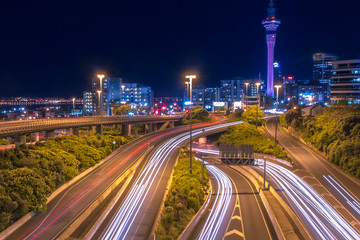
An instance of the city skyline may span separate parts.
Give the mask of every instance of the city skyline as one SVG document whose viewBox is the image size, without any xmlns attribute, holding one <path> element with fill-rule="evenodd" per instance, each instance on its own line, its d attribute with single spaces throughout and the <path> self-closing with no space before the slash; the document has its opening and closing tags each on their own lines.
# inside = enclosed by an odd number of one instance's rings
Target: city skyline
<svg viewBox="0 0 360 240">
<path fill-rule="evenodd" d="M 99 72 L 107 74 L 112 77 L 120 77 L 129 82 L 137 82 L 153 87 L 156 95 L 180 96 L 184 88 L 184 75 L 189 72 L 195 72 L 198 76 L 197 83 L 212 87 L 218 85 L 219 81 L 236 77 L 256 77 L 260 71 L 264 79 L 266 75 L 266 44 L 264 40 L 265 32 L 260 22 L 265 18 L 268 0 L 254 2 L 230 2 L 217 5 L 201 1 L 191 4 L 187 2 L 177 3 L 159 2 L 155 4 L 144 4 L 120 3 L 115 4 L 90 2 L 85 6 L 75 3 L 71 5 L 61 4 L 55 6 L 49 2 L 20 4 L 4 3 L 1 25 L 4 33 L 0 41 L 2 51 L 0 75 L 0 84 L 4 87 L 0 89 L 0 96 L 49 96 L 80 97 L 84 91 L 90 87 L 90 79 Z M 280 62 L 284 73 L 293 74 L 299 79 L 312 79 L 312 55 L 319 51 L 337 55 L 342 59 L 359 58 L 359 45 L 355 43 L 360 34 L 356 30 L 356 1 L 345 1 L 339 8 L 334 1 L 310 1 L 292 2 L 275 1 L 278 18 L 284 21 L 278 31 L 275 60 Z"/>
</svg>

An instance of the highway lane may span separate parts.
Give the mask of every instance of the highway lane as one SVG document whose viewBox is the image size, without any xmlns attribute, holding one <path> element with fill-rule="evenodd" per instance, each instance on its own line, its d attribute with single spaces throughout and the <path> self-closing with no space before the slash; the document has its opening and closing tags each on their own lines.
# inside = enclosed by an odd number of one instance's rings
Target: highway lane
<svg viewBox="0 0 360 240">
<path fill-rule="evenodd" d="M 273 186 L 299 217 L 314 239 L 360 239 L 360 234 L 329 204 L 310 186 L 303 180 L 289 170 L 277 164 L 268 161 L 266 166 L 268 178 L 270 177 L 270 185 Z M 261 175 L 263 172 L 263 168 L 264 164 L 263 160 L 256 159 L 255 167 Z M 219 152 L 215 150 L 210 150 L 211 154 L 219 154 Z M 245 219 L 244 217 L 244 223 L 248 223 Z M 203 152 L 208 153 L 209 151 L 205 151 Z"/>
<path fill-rule="evenodd" d="M 360 190 L 360 180 L 353 177 L 322 157 L 301 141 L 289 135 L 282 129 L 278 127 L 278 141 L 294 158 L 294 168 L 293 172 L 303 179 L 312 187 L 335 209 L 360 233 L 360 206 L 359 202 Z M 266 121 L 266 127 L 269 133 L 274 137 L 275 127 L 275 119 L 270 119 Z"/>
<path fill-rule="evenodd" d="M 150 134 L 136 140 L 127 146 L 122 148 L 99 167 L 67 189 L 53 200 L 49 202 L 47 211 L 41 214 L 35 216 L 16 231 L 7 238 L 9 239 L 52 239 L 57 237 L 66 227 L 70 225 L 73 220 L 107 188 L 115 179 L 126 171 L 146 150 L 149 146 L 163 142 L 167 138 L 188 130 L 188 126 Z M 215 123 L 207 123 L 201 125 L 209 125 Z"/>
<path fill-rule="evenodd" d="M 214 189 L 211 197 L 213 200 L 209 205 L 207 212 L 199 221 L 190 239 L 265 239 L 278 239 L 269 217 L 266 211 L 255 187 L 247 178 L 232 168 L 224 165 L 205 165 L 211 175 Z M 210 235 L 211 232 L 207 230 L 209 223 L 218 225 L 218 236 Z M 208 154 L 213 154 L 214 150 L 208 150 L 197 148 L 196 151 Z M 223 214 L 216 217 L 215 212 L 220 212 Z M 226 198 L 227 201 L 219 199 L 221 197 Z M 212 162 L 216 164 L 213 160 Z"/>
<path fill-rule="evenodd" d="M 101 239 L 141 239 L 148 238 L 151 232 L 159 207 L 164 195 L 167 181 L 170 177 L 172 168 L 175 163 L 174 158 L 180 146 L 187 142 L 190 134 L 184 133 L 176 136 L 161 145 L 152 155 L 141 173 L 134 184 L 128 192 L 126 198 L 116 205 L 104 221 L 106 223 L 99 223 L 94 227 L 98 230 L 88 238 L 97 239 L 101 237 Z M 205 128 L 205 133 L 213 131 L 222 130 L 231 125 L 239 124 L 237 123 L 229 123 Z M 193 137 L 199 136 L 204 134 L 203 130 L 193 130 Z"/>
<path fill-rule="evenodd" d="M 285 168 L 271 162 L 267 162 L 266 168 L 267 170 L 267 175 L 271 177 L 270 185 L 275 186 L 277 189 L 279 194 L 284 198 L 304 224 L 308 231 L 314 239 L 332 239 L 336 240 L 345 239 L 360 239 L 360 234 L 319 194 L 303 180 L 291 171 Z M 264 164 L 263 160 L 257 159 L 257 163 L 262 173 Z"/>
</svg>

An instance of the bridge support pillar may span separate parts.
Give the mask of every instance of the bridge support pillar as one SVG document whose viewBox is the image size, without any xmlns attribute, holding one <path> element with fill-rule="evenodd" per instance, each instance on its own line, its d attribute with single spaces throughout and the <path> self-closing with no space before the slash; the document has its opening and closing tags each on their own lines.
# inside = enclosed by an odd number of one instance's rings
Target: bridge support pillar
<svg viewBox="0 0 360 240">
<path fill-rule="evenodd" d="M 96 126 L 96 130 L 97 134 L 103 135 L 103 125 L 101 124 Z"/>
<path fill-rule="evenodd" d="M 39 132 L 35 132 L 36 133 L 33 133 L 35 143 L 36 142 L 40 141 L 39 140 Z"/>
<path fill-rule="evenodd" d="M 131 125 L 123 124 L 122 126 L 122 130 L 121 135 L 124 136 L 130 136 L 131 134 Z"/>
<path fill-rule="evenodd" d="M 56 138 L 55 137 L 55 133 L 54 130 L 49 130 L 51 131 L 45 131 L 45 139 L 46 141 L 52 139 Z"/>
<path fill-rule="evenodd" d="M 134 132 L 136 138 L 138 135 L 138 126 L 136 123 L 134 126 Z"/>
<path fill-rule="evenodd" d="M 72 128 L 72 134 L 78 136 L 79 136 L 79 128 Z"/>
<path fill-rule="evenodd" d="M 119 131 L 119 125 L 117 124 L 115 124 L 114 127 L 115 134 L 118 135 Z"/>
<path fill-rule="evenodd" d="M 147 123 L 149 124 L 145 124 L 145 133 L 149 133 L 153 131 L 153 124 L 151 123 Z"/>
<path fill-rule="evenodd" d="M 14 142 L 15 146 L 19 146 L 23 144 L 26 144 L 26 135 L 16 135 L 14 138 Z"/>
<path fill-rule="evenodd" d="M 156 131 L 154 132 L 158 131 L 158 124 L 156 123 L 151 125 L 153 125 L 153 127 L 152 131 Z"/>
</svg>

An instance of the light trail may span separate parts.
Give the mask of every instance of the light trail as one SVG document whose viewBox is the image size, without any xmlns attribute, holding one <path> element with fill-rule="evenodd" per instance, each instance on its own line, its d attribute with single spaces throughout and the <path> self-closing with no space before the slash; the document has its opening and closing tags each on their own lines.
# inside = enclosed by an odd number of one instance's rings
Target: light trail
<svg viewBox="0 0 360 240">
<path fill-rule="evenodd" d="M 352 207 L 360 216 L 360 203 L 343 187 L 335 180 L 329 175 L 326 177 L 327 176 L 323 176 L 328 183 L 344 198 L 351 208 Z"/>
<path fill-rule="evenodd" d="M 267 172 L 281 188 L 282 192 L 286 196 L 290 203 L 295 209 L 301 219 L 308 228 L 311 232 L 315 239 L 331 239 L 335 240 L 342 239 L 360 239 L 360 234 L 325 201 L 318 193 L 299 177 L 287 169 L 271 162 L 267 162 Z M 343 189 L 341 190 L 344 191 L 343 197 L 347 194 L 353 201 L 353 206 L 360 206 L 360 204 Z M 263 160 L 259 159 L 255 159 L 262 170 L 263 168 Z M 329 176 L 329 177 L 333 182 L 332 186 L 342 187 Z M 208 149 L 203 152 L 208 153 Z M 202 151 L 200 148 L 198 151 Z"/>
<path fill-rule="evenodd" d="M 102 236 L 102 239 L 131 239 L 135 233 L 129 231 L 133 228 L 138 227 L 134 223 L 135 219 L 140 216 L 139 212 L 143 205 L 145 200 L 149 197 L 149 192 L 152 187 L 154 187 L 162 172 L 165 168 L 166 164 L 171 153 L 179 146 L 188 140 L 189 136 L 189 133 L 183 133 L 167 141 L 160 146 L 150 158 L 131 190 L 116 214 L 108 225 Z M 205 128 L 205 131 L 210 131 L 238 124 L 242 122 L 235 122 L 212 126 Z M 212 226 L 210 232 L 216 232 L 219 226 L 212 222 L 213 220 L 209 220 L 209 224 Z M 205 132 L 202 129 L 193 131 L 193 137 L 199 136 Z M 219 211 L 216 213 L 222 215 L 224 211 Z M 228 190 L 227 184 L 224 189 Z M 222 174 L 217 172 L 218 176 Z"/>
<path fill-rule="evenodd" d="M 230 206 L 231 197 L 232 193 L 232 185 L 231 181 L 227 175 L 223 172 L 214 166 L 208 165 L 206 167 L 209 171 L 215 178 L 217 182 L 217 186 L 218 186 L 216 194 L 216 198 L 214 202 L 214 206 L 209 215 L 204 226 L 203 227 L 198 239 L 210 240 L 215 239 L 219 239 L 224 236 L 218 236 L 220 227 L 223 224 L 228 224 L 223 221 L 226 213 Z M 200 161 L 202 159 L 195 158 Z"/>
</svg>

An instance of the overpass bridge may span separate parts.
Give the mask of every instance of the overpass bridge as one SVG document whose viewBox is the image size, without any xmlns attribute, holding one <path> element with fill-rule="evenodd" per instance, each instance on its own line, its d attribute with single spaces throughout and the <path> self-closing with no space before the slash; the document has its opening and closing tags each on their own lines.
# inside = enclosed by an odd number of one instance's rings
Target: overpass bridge
<svg viewBox="0 0 360 240">
<path fill-rule="evenodd" d="M 0 138 L 5 137 L 14 137 L 15 143 L 16 146 L 26 143 L 26 134 L 34 133 L 45 132 L 45 139 L 48 140 L 55 137 L 55 130 L 62 129 L 72 129 L 73 135 L 79 135 L 79 127 L 88 127 L 90 132 L 96 128 L 96 133 L 103 134 L 103 126 L 113 126 L 116 133 L 118 130 L 118 126 L 122 125 L 122 135 L 129 135 L 130 133 L 131 125 L 140 125 L 144 124 L 146 131 L 150 131 L 157 130 L 158 124 L 169 123 L 170 127 L 174 127 L 174 122 L 182 120 L 182 116 L 176 115 L 169 115 L 167 116 L 117 116 L 95 117 L 72 118 L 58 119 L 43 119 L 35 120 L 13 121 L 8 121 L 0 122 Z M 138 131 L 136 127 L 134 131 Z"/>
</svg>

